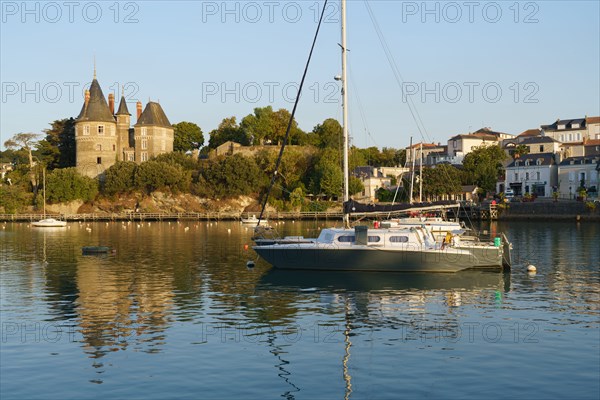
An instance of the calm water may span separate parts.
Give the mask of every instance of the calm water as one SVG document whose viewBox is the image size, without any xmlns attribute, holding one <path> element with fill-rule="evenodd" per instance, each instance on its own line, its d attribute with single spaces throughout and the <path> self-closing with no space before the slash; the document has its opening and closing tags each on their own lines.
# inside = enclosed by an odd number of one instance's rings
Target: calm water
<svg viewBox="0 0 600 400">
<path fill-rule="evenodd" d="M 1 322 L 0 399 L 185 398 L 335 399 L 340 398 L 543 398 L 598 399 L 600 395 L 600 225 L 596 224 L 556 223 L 514 223 L 487 228 L 504 230 L 515 245 L 516 264 L 511 273 L 407 274 L 282 273 L 259 261 L 253 270 L 246 269 L 246 261 L 256 256 L 243 245 L 250 243 L 251 231 L 235 223 L 180 223 L 127 224 L 115 223 L 70 224 L 69 229 L 55 231 L 32 228 L 24 224 L 0 224 L 0 308 Z M 310 236 L 318 229 L 317 223 L 288 223 L 277 226 L 281 233 Z M 82 256 L 82 245 L 110 245 L 117 253 L 106 256 Z M 529 275 L 523 267 L 530 262 L 537 266 L 537 274 Z"/>
</svg>

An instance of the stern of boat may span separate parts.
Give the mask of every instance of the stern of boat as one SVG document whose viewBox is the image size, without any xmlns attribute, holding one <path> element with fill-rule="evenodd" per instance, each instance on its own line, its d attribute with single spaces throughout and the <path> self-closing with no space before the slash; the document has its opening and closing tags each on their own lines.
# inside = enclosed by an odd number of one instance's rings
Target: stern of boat
<svg viewBox="0 0 600 400">
<path fill-rule="evenodd" d="M 502 234 L 502 244 L 503 248 L 502 257 L 502 264 L 505 269 L 510 269 L 512 266 L 512 243 L 508 241 L 507 237 L 503 232 Z"/>
</svg>

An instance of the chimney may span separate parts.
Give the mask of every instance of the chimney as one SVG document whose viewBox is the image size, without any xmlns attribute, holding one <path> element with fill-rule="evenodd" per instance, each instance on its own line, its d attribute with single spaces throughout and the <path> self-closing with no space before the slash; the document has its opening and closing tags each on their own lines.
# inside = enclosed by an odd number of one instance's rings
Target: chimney
<svg viewBox="0 0 600 400">
<path fill-rule="evenodd" d="M 85 92 L 85 106 L 87 107 L 88 103 L 89 105 L 90 96 L 90 92 L 91 91 L 87 90 Z"/>
<path fill-rule="evenodd" d="M 140 118 L 142 113 L 142 104 L 139 100 L 136 104 L 137 118 L 138 122 Z"/>
<path fill-rule="evenodd" d="M 113 93 L 109 93 L 108 98 L 108 103 L 110 111 L 111 114 L 114 115 L 114 112 L 115 98 Z"/>
</svg>

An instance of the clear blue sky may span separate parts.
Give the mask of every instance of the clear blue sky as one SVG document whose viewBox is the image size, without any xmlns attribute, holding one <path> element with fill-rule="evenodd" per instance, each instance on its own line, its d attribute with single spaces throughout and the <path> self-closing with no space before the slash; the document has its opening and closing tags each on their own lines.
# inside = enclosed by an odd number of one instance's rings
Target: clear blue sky
<svg viewBox="0 0 600 400">
<path fill-rule="evenodd" d="M 82 107 L 84 86 L 92 80 L 94 56 L 97 64 L 97 76 L 106 97 L 111 90 L 119 97 L 124 84 L 130 112 L 135 113 L 135 101 L 159 100 L 171 122 L 190 121 L 198 124 L 207 135 L 224 118 L 234 115 L 240 120 L 256 107 L 292 108 L 295 88 L 299 82 L 316 25 L 317 10 L 324 2 L 312 1 L 219 1 L 41 2 L 1 1 L 1 89 L 1 144 L 17 132 L 42 132 L 55 118 L 76 117 Z M 444 142 L 451 136 L 485 127 L 514 134 L 560 119 L 600 115 L 600 1 L 595 1 L 469 2 L 373 1 L 369 3 L 409 92 L 425 129 L 425 140 Z M 381 45 L 363 0 L 351 0 L 348 4 L 348 37 L 350 76 L 351 136 L 356 146 L 406 147 L 411 136 L 420 141 L 420 134 Z M 297 114 L 298 125 L 307 132 L 328 117 L 341 118 L 339 87 L 332 77 L 340 73 L 339 3 L 330 2 Z"/>
</svg>

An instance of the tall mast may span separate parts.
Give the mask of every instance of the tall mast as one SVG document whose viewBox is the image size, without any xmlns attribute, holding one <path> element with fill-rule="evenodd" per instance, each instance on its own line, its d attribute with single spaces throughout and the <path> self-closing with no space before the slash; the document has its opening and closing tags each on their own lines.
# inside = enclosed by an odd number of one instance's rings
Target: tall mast
<svg viewBox="0 0 600 400">
<path fill-rule="evenodd" d="M 419 188 L 419 202 L 422 203 L 422 196 L 423 176 L 423 141 L 421 141 L 420 146 L 420 166 L 419 183 L 420 187 Z"/>
<path fill-rule="evenodd" d="M 341 36 L 342 58 L 342 96 L 343 118 L 343 163 L 344 179 L 343 200 L 345 204 L 349 199 L 349 176 L 348 153 L 349 142 L 348 131 L 348 104 L 347 81 L 346 62 L 347 58 L 346 35 L 346 0 L 341 0 Z M 349 218 L 348 214 L 344 214 L 344 222 L 347 228 L 349 225 Z"/>
<path fill-rule="evenodd" d="M 410 146 L 411 168 L 411 177 L 410 186 L 409 203 L 412 204 L 413 202 L 413 192 L 414 184 L 415 164 L 415 152 L 413 146 L 412 140 L 412 136 L 411 135 L 410 142 Z"/>
</svg>

